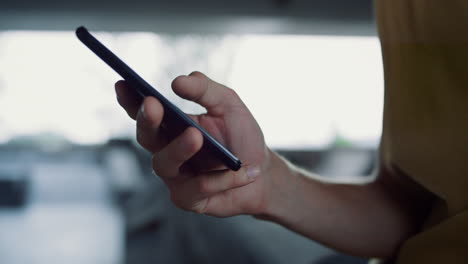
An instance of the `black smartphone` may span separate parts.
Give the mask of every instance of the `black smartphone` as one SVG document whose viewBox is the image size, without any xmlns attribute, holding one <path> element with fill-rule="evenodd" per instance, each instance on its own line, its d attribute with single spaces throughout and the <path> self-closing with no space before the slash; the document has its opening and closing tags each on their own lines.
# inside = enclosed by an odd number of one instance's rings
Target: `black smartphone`
<svg viewBox="0 0 468 264">
<path fill-rule="evenodd" d="M 89 32 L 85 27 L 81 26 L 76 29 L 76 34 L 79 40 L 84 44 L 122 77 L 143 98 L 147 96 L 152 96 L 158 99 L 164 107 L 164 116 L 161 126 L 173 136 L 177 136 L 189 127 L 195 127 L 203 134 L 203 148 L 207 150 L 212 155 L 218 159 L 230 169 L 236 171 L 240 169 L 241 165 L 241 161 L 226 148 L 209 134 L 200 126 L 149 84 L 93 36 Z"/>
</svg>

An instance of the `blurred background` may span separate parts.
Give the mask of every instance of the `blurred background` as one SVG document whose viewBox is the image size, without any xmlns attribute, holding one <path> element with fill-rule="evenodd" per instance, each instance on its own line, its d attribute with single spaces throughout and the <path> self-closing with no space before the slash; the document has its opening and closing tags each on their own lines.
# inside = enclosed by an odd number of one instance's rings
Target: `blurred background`
<svg viewBox="0 0 468 264">
<path fill-rule="evenodd" d="M 113 85 L 120 78 L 75 38 L 74 29 L 82 24 L 89 28 L 99 39 L 165 95 L 188 113 L 204 112 L 199 106 L 176 97 L 170 89 L 170 83 L 176 76 L 198 70 L 237 91 L 255 116 L 264 132 L 268 145 L 296 164 L 335 180 L 359 180 L 370 175 L 373 168 L 380 135 L 383 98 L 383 81 L 380 48 L 375 29 L 371 0 L 240 0 L 234 1 L 190 0 L 152 1 L 148 0 L 118 1 L 102 0 L 64 1 L 2 0 L 0 4 L 0 263 L 271 263 L 365 263 L 365 260 L 341 254 L 291 232 L 278 225 L 244 216 L 220 219 L 184 212 L 170 205 L 167 188 L 151 173 L 150 154 L 136 145 L 134 124 L 116 102 Z"/>
</svg>

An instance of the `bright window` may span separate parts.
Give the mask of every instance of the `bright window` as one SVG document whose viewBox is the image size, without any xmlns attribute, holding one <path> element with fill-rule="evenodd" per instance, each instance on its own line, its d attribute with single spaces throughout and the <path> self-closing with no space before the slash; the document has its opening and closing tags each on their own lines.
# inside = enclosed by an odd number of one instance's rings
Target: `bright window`
<svg viewBox="0 0 468 264">
<path fill-rule="evenodd" d="M 383 93 L 382 67 L 379 44 L 377 37 L 347 37 L 279 35 L 209 36 L 187 35 L 159 35 L 151 33 L 98 33 L 98 37 L 111 49 L 152 84 L 168 96 L 187 112 L 200 112 L 200 108 L 176 98 L 169 89 L 171 80 L 181 74 L 187 74 L 194 70 L 202 71 L 212 78 L 233 88 L 239 93 L 261 125 L 270 146 L 280 148 L 323 148 L 340 139 L 356 145 L 376 146 L 381 132 Z M 73 32 L 6 31 L 0 34 L 0 139 L 4 142 L 17 136 L 41 133 L 51 133 L 81 144 L 99 143 L 113 137 L 134 137 L 134 125 L 116 103 L 113 88 L 114 82 L 120 78 L 76 39 Z"/>
</svg>

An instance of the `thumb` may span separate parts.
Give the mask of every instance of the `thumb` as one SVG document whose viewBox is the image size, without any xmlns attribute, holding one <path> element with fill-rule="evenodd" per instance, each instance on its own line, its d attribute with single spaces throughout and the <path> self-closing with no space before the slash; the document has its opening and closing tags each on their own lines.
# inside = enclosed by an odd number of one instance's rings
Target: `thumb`
<svg viewBox="0 0 468 264">
<path fill-rule="evenodd" d="M 176 94 L 183 98 L 197 103 L 206 108 L 209 113 L 215 115 L 222 115 L 230 108 L 242 105 L 243 104 L 238 95 L 231 89 L 210 79 L 202 73 L 196 71 L 186 76 L 178 76 L 172 83 L 172 88 Z"/>
</svg>

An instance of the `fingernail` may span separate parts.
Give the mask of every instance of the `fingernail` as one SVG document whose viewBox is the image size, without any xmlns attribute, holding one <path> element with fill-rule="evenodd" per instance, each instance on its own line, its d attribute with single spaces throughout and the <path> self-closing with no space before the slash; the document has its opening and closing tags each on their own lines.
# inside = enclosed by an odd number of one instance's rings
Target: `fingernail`
<svg viewBox="0 0 468 264">
<path fill-rule="evenodd" d="M 259 167 L 249 167 L 246 172 L 246 174 L 248 178 L 248 179 L 253 180 L 258 177 L 258 174 L 259 176 L 261 171 Z"/>
<path fill-rule="evenodd" d="M 145 110 L 144 107 L 144 103 L 142 103 L 139 110 L 139 114 L 143 120 L 146 118 Z"/>
</svg>

